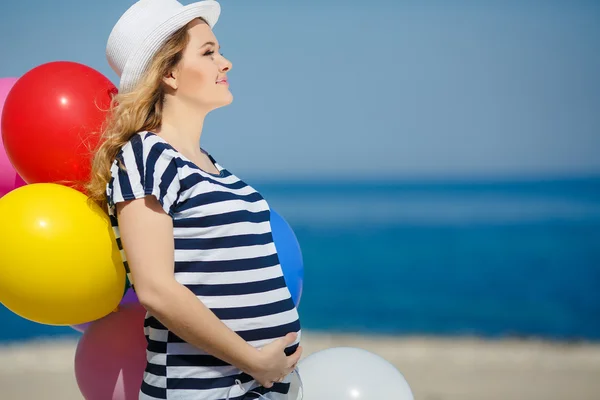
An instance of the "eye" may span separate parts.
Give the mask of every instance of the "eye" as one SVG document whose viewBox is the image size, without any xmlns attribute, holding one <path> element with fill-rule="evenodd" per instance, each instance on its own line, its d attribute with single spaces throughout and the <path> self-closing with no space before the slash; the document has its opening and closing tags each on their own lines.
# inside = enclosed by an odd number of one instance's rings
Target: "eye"
<svg viewBox="0 0 600 400">
<path fill-rule="evenodd" d="M 210 50 L 206 52 L 205 51 L 204 56 L 212 56 L 216 53 L 215 52 L 214 50 Z M 222 53 L 218 53 L 222 56 L 224 56 L 224 54 Z"/>
</svg>

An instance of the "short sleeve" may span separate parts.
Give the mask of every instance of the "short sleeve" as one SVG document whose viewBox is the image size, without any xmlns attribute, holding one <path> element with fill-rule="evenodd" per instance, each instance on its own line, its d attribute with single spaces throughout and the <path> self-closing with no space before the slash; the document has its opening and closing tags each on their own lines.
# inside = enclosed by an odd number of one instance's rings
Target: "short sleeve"
<svg viewBox="0 0 600 400">
<path fill-rule="evenodd" d="M 111 178 L 107 186 L 107 200 L 110 214 L 115 215 L 115 205 L 120 202 L 142 198 L 150 195 L 156 198 L 166 213 L 173 216 L 173 210 L 178 201 L 180 189 L 180 182 L 176 160 L 175 152 L 165 143 L 156 139 L 154 135 L 143 136 L 137 133 L 127 144 L 122 147 L 111 167 Z"/>
</svg>

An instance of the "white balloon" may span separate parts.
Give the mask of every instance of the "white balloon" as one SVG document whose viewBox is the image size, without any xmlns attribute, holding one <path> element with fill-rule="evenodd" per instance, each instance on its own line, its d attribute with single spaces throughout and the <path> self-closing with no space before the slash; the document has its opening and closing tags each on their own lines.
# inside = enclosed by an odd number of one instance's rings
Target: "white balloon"
<svg viewBox="0 0 600 400">
<path fill-rule="evenodd" d="M 379 356 L 362 349 L 347 347 L 336 347 L 314 353 L 302 360 L 298 365 L 298 371 L 303 386 L 301 398 L 305 400 L 380 400 L 384 399 L 397 400 L 414 400 L 412 392 L 407 382 L 401 373 L 390 363 Z"/>
</svg>

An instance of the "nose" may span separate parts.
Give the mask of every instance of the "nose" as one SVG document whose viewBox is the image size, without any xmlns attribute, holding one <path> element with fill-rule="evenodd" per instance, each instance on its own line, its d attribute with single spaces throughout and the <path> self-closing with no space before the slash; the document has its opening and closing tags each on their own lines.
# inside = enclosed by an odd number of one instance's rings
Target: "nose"
<svg viewBox="0 0 600 400">
<path fill-rule="evenodd" d="M 222 58 L 219 68 L 221 72 L 226 72 L 230 71 L 232 67 L 232 63 L 226 58 L 224 57 L 220 57 Z"/>
</svg>

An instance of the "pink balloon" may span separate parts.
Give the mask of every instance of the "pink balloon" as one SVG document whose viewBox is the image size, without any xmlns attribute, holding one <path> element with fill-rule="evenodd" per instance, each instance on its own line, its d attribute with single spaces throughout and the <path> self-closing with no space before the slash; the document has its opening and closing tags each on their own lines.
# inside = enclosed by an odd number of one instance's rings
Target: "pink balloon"
<svg viewBox="0 0 600 400">
<path fill-rule="evenodd" d="M 75 357 L 75 374 L 78 386 L 85 400 L 138 400 L 140 389 L 146 364 L 146 347 L 147 343 L 143 329 L 146 310 L 140 304 L 128 304 L 118 311 L 92 323 L 81 337 L 77 346 Z"/>
<path fill-rule="evenodd" d="M 17 172 L 15 177 L 14 184 L 15 188 L 17 188 L 23 186 L 27 184 L 21 177 Z"/>
<path fill-rule="evenodd" d="M 119 305 L 119 307 L 129 304 L 139 304 L 138 298 L 136 294 L 132 288 L 128 288 L 123 297 Z M 77 331 L 82 333 L 86 331 L 89 326 L 96 321 L 91 321 L 82 324 L 72 325 L 70 327 Z"/>
<path fill-rule="evenodd" d="M 1 123 L 0 126 L 0 197 L 17 188 L 26 184 L 13 167 L 6 153 L 3 145 L 1 129 Z M 4 103 L 9 92 L 17 80 L 17 78 L 0 78 L 0 121 L 4 104 Z"/>
</svg>

